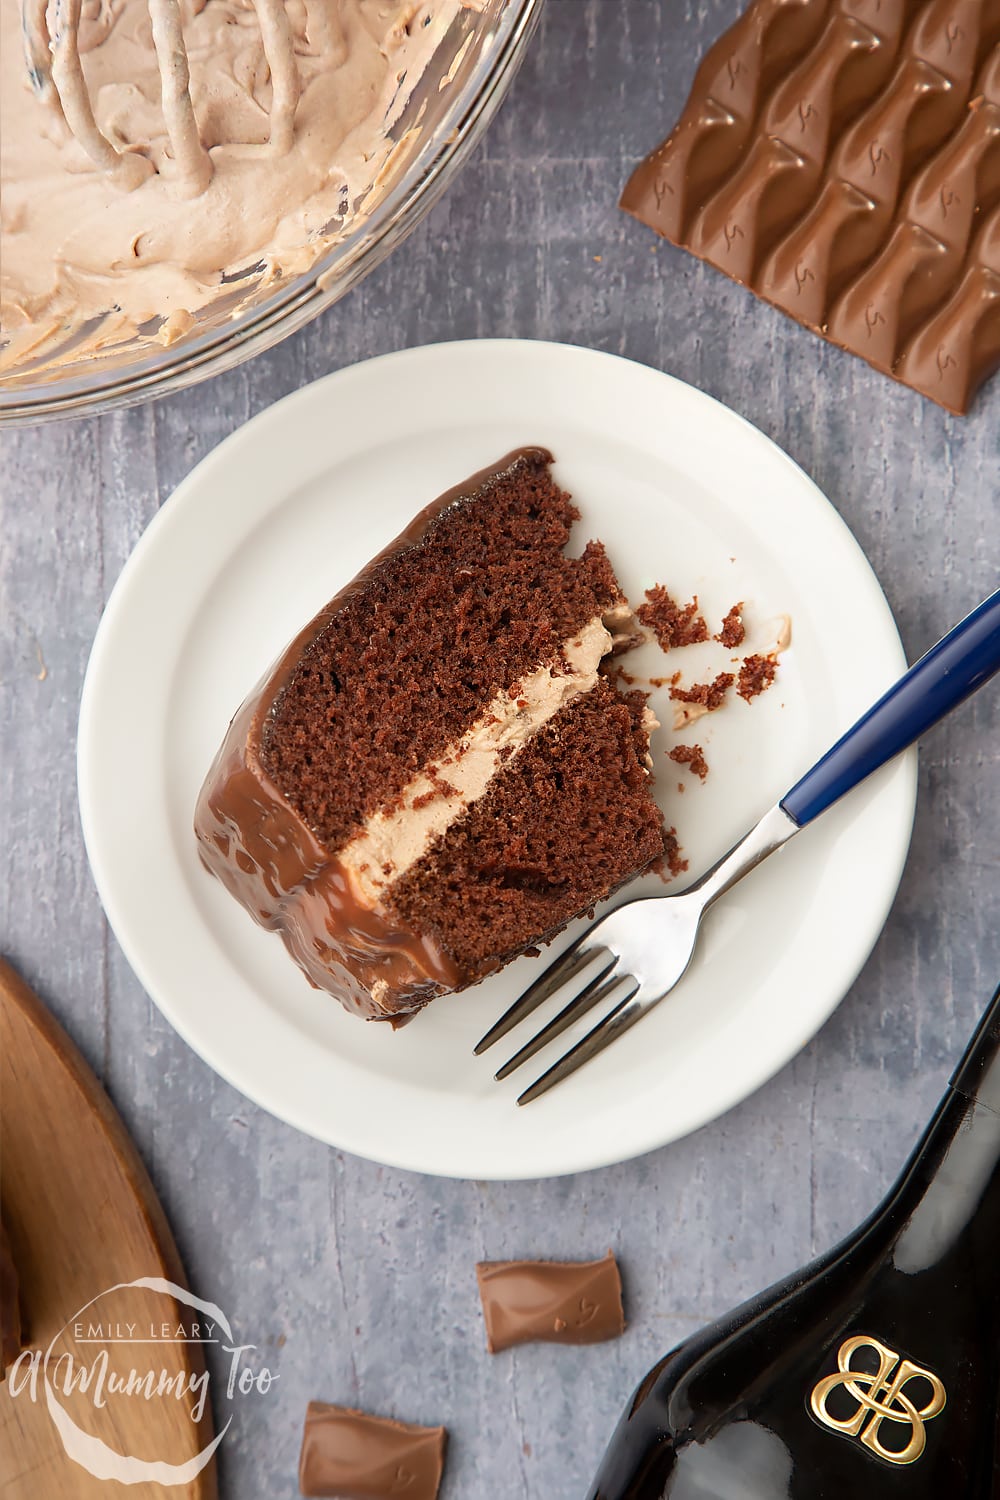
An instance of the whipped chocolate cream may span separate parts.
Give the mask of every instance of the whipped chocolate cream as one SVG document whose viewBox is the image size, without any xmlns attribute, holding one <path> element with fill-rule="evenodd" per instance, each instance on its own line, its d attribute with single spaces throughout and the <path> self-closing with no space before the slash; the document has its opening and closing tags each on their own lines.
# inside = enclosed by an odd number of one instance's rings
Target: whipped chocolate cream
<svg viewBox="0 0 1000 1500">
<path fill-rule="evenodd" d="M 278 8 L 256 0 L 185 0 L 178 12 L 160 0 L 84 0 L 77 57 L 63 11 L 33 0 L 5 0 L 0 9 L 0 157 L 3 242 L 0 313 L 7 346 L 0 359 L 6 369 L 55 350 L 75 328 L 97 349 L 143 331 L 167 344 L 188 330 L 198 310 L 218 297 L 305 271 L 373 202 L 395 146 L 387 137 L 442 38 L 463 7 L 478 8 L 481 0 L 290 0 Z"/>
<path fill-rule="evenodd" d="M 620 1337 L 625 1328 L 620 1274 L 612 1251 L 602 1259 L 588 1263 L 529 1261 L 485 1262 L 476 1266 L 489 1352 L 494 1353 L 525 1342 L 546 1342 L 580 1345 L 596 1343 Z"/>
<path fill-rule="evenodd" d="M 329 1500 L 384 1500 L 399 1495 L 411 1500 L 435 1500 L 442 1476 L 447 1438 L 446 1429 L 409 1425 L 318 1402 L 311 1402 L 307 1408 L 299 1466 L 299 1488 L 305 1497 L 325 1497 Z"/>
</svg>

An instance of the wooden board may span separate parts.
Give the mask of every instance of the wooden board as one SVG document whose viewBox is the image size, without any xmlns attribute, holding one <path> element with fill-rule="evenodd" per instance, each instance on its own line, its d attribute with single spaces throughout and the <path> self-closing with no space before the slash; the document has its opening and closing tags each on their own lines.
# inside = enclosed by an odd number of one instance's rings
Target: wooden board
<svg viewBox="0 0 1000 1500">
<path fill-rule="evenodd" d="M 103 1408 L 95 1403 L 96 1386 L 59 1393 L 59 1401 L 78 1429 L 116 1452 L 151 1463 L 183 1464 L 196 1458 L 213 1440 L 210 1401 L 198 1421 L 192 1420 L 205 1364 L 199 1343 L 162 1342 L 158 1347 L 112 1338 L 113 1323 L 126 1320 L 137 1330 L 186 1325 L 191 1309 L 154 1289 L 109 1290 L 142 1278 L 161 1278 L 184 1288 L 184 1275 L 170 1229 L 151 1182 L 114 1107 L 73 1043 L 19 976 L 0 959 L 0 1206 L 19 1274 L 28 1347 L 71 1356 L 78 1370 L 93 1369 L 103 1350 L 112 1370 L 180 1376 L 189 1397 L 106 1395 Z M 6 1500 L 107 1500 L 109 1493 L 126 1493 L 135 1500 L 214 1500 L 216 1489 L 214 1458 L 197 1476 L 169 1486 L 147 1480 L 121 1487 L 110 1477 L 99 1478 L 68 1456 L 48 1408 L 40 1375 L 33 1400 L 27 1383 L 14 1395 L 11 1380 L 0 1386 L 0 1491 Z M 75 1367 L 67 1360 L 52 1366 L 54 1385 Z M 87 1341 L 98 1321 L 102 1338 Z M 81 1322 L 75 1316 L 96 1298 Z"/>
</svg>

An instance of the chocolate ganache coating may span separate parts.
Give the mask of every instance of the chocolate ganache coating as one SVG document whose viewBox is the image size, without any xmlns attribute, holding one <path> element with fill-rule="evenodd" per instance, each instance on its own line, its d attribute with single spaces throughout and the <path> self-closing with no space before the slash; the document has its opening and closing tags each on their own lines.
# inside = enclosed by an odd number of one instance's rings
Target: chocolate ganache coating
<svg viewBox="0 0 1000 1500">
<path fill-rule="evenodd" d="M 435 995 L 461 986 L 467 978 L 431 935 L 411 930 L 383 910 L 358 899 L 342 861 L 324 845 L 262 765 L 262 741 L 268 722 L 302 656 L 353 598 L 364 593 L 377 569 L 389 559 L 421 544 L 449 509 L 520 463 L 551 464 L 553 456 L 543 448 L 526 446 L 446 492 L 421 511 L 408 526 L 305 626 L 256 686 L 236 714 L 202 788 L 193 824 L 203 862 L 263 927 L 279 932 L 293 958 L 315 987 L 334 990 L 348 1009 L 363 1017 L 401 1024 Z"/>
</svg>

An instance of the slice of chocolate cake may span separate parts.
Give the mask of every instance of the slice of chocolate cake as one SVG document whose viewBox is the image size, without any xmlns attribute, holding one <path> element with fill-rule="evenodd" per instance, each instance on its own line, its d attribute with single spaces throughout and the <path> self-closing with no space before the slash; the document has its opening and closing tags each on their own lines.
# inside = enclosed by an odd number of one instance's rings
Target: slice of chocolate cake
<svg viewBox="0 0 1000 1500">
<path fill-rule="evenodd" d="M 469 986 L 557 931 L 663 854 L 663 830 L 648 774 L 648 715 L 643 694 L 619 694 L 599 670 L 630 615 L 603 547 L 592 540 L 578 558 L 565 552 L 577 511 L 550 475 L 551 454 L 526 448 L 434 502 L 300 633 L 238 712 L 201 792 L 194 823 L 203 861 L 260 923 L 278 931 L 308 978 L 362 1016 L 400 1021 L 441 992 Z"/>
</svg>

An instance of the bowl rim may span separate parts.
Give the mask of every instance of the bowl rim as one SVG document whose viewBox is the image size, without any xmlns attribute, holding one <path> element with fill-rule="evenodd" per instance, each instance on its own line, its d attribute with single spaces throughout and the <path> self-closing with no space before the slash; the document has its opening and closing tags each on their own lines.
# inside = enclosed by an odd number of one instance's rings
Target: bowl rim
<svg viewBox="0 0 1000 1500">
<path fill-rule="evenodd" d="M 323 257 L 289 285 L 224 328 L 211 330 L 189 342 L 178 344 L 175 355 L 153 369 L 145 363 L 108 381 L 95 360 L 95 375 L 78 377 L 64 383 L 14 384 L 0 376 L 0 427 L 30 426 L 56 419 L 98 415 L 172 394 L 231 369 L 294 333 L 325 311 L 380 265 L 435 205 L 481 138 L 508 91 L 539 20 L 544 0 L 505 0 L 493 23 L 494 39 L 470 81 L 473 86 L 456 94 L 429 139 L 430 150 L 420 153 L 368 217 L 337 248 L 338 268 L 325 266 Z"/>
</svg>

